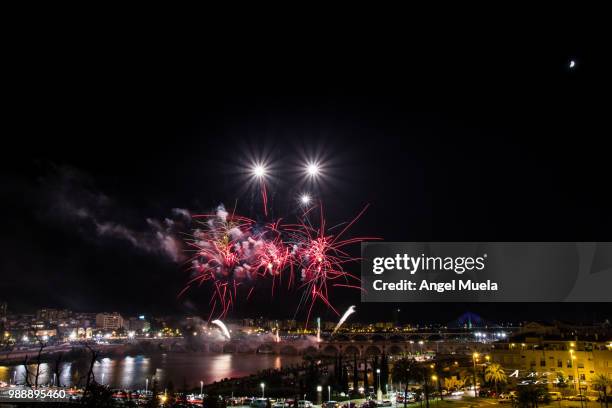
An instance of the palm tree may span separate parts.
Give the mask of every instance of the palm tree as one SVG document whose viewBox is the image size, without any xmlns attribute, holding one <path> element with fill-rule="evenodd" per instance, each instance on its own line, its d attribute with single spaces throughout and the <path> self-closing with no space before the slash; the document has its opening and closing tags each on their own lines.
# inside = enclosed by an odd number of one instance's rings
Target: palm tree
<svg viewBox="0 0 612 408">
<path fill-rule="evenodd" d="M 612 386 L 612 381 L 606 375 L 602 374 L 597 374 L 592 381 L 592 385 L 594 389 L 595 389 L 603 394 L 603 400 L 605 403 L 606 408 L 608 408 L 608 391 Z"/>
<path fill-rule="evenodd" d="M 507 382 L 507 377 L 501 365 L 496 363 L 491 363 L 493 364 L 488 365 L 485 371 L 485 381 L 492 383 L 495 385 L 496 392 L 499 393 L 499 384 Z"/>
</svg>

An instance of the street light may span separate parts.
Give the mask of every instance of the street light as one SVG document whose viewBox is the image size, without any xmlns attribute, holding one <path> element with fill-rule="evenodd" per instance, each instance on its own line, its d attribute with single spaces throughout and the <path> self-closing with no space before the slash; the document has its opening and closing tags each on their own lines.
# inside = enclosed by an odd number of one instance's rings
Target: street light
<svg viewBox="0 0 612 408">
<path fill-rule="evenodd" d="M 201 379 L 200 383 L 201 389 L 200 396 L 204 395 L 203 394 L 203 382 Z"/>
<path fill-rule="evenodd" d="M 262 390 L 262 398 L 265 398 L 265 383 L 262 382 L 260 385 L 260 386 Z"/>
<path fill-rule="evenodd" d="M 328 385 L 328 401 L 331 401 L 331 386 Z"/>
<path fill-rule="evenodd" d="M 478 356 L 479 358 L 479 353 L 475 352 L 474 352 L 472 356 L 473 358 L 473 375 L 474 385 L 473 383 L 474 389 L 474 397 L 478 397 L 477 390 L 476 371 L 476 363 Z"/>
<path fill-rule="evenodd" d="M 381 372 L 380 368 L 378 368 L 376 369 L 377 377 L 377 400 L 382 400 L 382 393 L 381 389 L 380 372 Z"/>
<path fill-rule="evenodd" d="M 149 393 L 148 392 L 148 388 L 149 380 L 150 379 L 146 378 L 145 385 L 145 394 Z"/>
</svg>

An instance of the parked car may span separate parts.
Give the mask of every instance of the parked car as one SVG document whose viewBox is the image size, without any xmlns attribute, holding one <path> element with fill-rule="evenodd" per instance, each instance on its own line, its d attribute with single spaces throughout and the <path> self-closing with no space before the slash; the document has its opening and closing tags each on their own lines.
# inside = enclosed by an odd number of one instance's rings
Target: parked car
<svg viewBox="0 0 612 408">
<path fill-rule="evenodd" d="M 342 404 L 341 408 L 357 408 L 357 405 L 353 402 L 347 402 L 343 404 Z"/>
<path fill-rule="evenodd" d="M 381 401 L 376 401 L 376 406 L 379 407 L 392 407 L 393 405 L 391 401 L 389 400 L 385 400 Z"/>
<path fill-rule="evenodd" d="M 547 393 L 549 395 L 551 400 L 558 401 L 563 399 L 562 395 L 560 392 L 556 392 L 552 391 Z"/>
<path fill-rule="evenodd" d="M 587 401 L 587 400 L 586 396 L 578 394 L 578 395 L 569 396 L 568 399 L 570 401 Z"/>
<path fill-rule="evenodd" d="M 255 408 L 265 408 L 267 405 L 267 399 L 263 398 L 256 398 L 258 399 L 254 399 L 250 404 L 250 407 Z"/>
<path fill-rule="evenodd" d="M 322 408 L 340 408 L 340 404 L 336 401 L 330 400 L 331 401 L 327 401 L 322 404 Z"/>
<path fill-rule="evenodd" d="M 311 401 L 305 400 L 298 400 L 297 407 L 298 408 L 310 408 L 314 405 L 313 404 Z"/>
</svg>

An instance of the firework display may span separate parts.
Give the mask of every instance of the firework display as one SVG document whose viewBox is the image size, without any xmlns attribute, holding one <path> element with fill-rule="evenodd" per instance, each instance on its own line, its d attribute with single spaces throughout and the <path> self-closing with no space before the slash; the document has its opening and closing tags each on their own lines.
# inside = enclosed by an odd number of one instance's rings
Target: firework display
<svg viewBox="0 0 612 408">
<path fill-rule="evenodd" d="M 219 327 L 225 337 L 229 340 L 231 339 L 231 337 L 228 329 L 224 323 L 220 320 L 216 319 L 218 320 L 213 320 L 211 323 Z"/>
<path fill-rule="evenodd" d="M 319 300 L 339 315 L 329 300 L 329 285 L 359 289 L 359 278 L 346 271 L 342 265 L 358 260 L 343 250 L 345 246 L 373 238 L 360 237 L 343 239 L 344 234 L 363 213 L 365 208 L 351 221 L 342 228 L 338 227 L 327 230 L 323 212 L 319 205 L 319 227 L 313 227 L 308 216 L 317 208 L 307 209 L 296 224 L 283 224 L 280 220 L 262 224 L 248 218 L 230 213 L 221 205 L 214 213 L 193 216 L 198 225 L 187 244 L 195 251 L 190 263 L 194 273 L 183 292 L 194 286 L 209 282 L 212 286 L 211 307 L 211 316 L 224 317 L 236 300 L 239 289 L 246 288 L 249 298 L 258 280 L 271 279 L 273 293 L 277 283 L 286 278 L 288 287 L 303 290 L 303 301 L 308 309 L 308 321 L 315 302 Z"/>
<path fill-rule="evenodd" d="M 355 306 L 350 306 L 345 312 L 342 316 L 332 332 L 332 334 L 336 333 L 337 331 L 344 323 L 351 314 L 355 313 Z"/>
<path fill-rule="evenodd" d="M 224 318 L 241 293 L 245 293 L 248 300 L 259 281 L 272 280 L 272 295 L 278 284 L 285 280 L 288 288 L 298 289 L 302 294 L 300 305 L 307 309 L 307 323 L 316 302 L 320 301 L 336 314 L 340 315 L 329 300 L 329 286 L 360 289 L 359 278 L 343 269 L 345 264 L 359 260 L 345 251 L 346 246 L 374 238 L 363 237 L 345 238 L 347 231 L 363 215 L 367 206 L 351 221 L 328 229 L 321 203 L 307 207 L 311 200 L 309 195 L 305 194 L 300 198 L 304 208 L 296 222 L 290 223 L 279 219 L 266 222 L 257 222 L 220 206 L 212 213 L 193 216 L 196 228 L 187 242 L 193 253 L 189 263 L 193 274 L 181 294 L 193 287 L 205 284 L 211 288 L 210 304 L 211 308 L 210 317 Z M 264 176 L 265 168 L 259 165 L 253 172 L 259 183 L 263 200 L 263 211 L 266 218 L 268 214 Z M 310 176 L 317 172 L 319 168 L 308 168 Z"/>
</svg>

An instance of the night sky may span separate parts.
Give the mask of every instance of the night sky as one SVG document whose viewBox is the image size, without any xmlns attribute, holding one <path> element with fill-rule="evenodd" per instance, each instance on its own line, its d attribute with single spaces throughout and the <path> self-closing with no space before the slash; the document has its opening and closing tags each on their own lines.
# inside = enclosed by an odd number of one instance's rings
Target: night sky
<svg viewBox="0 0 612 408">
<path fill-rule="evenodd" d="M 474 41 L 456 38 L 440 41 L 382 36 L 339 40 L 311 38 L 207 48 L 197 63 L 173 46 L 133 44 L 116 38 L 51 46 L 51 39 L 42 39 L 14 62 L 17 75 L 9 115 L 12 126 L 4 132 L 0 200 L 4 221 L 0 233 L 0 300 L 5 299 L 11 310 L 28 311 L 44 306 L 87 311 L 118 310 L 125 313 L 207 314 L 207 289 L 194 290 L 178 301 L 177 295 L 189 277 L 184 266 L 160 247 L 157 233 L 176 234 L 186 222 L 175 208 L 204 213 L 223 203 L 253 218 L 260 215 L 258 198 L 242 173 L 256 157 L 266 156 L 274 166 L 269 202 L 275 216 L 292 218 L 301 187 L 299 168 L 305 157 L 319 157 L 327 175 L 314 194 L 324 202 L 327 219 L 332 225 L 350 219 L 369 203 L 371 208 L 352 230 L 355 235 L 376 235 L 388 241 L 612 241 L 612 218 L 610 192 L 610 53 L 593 45 L 592 38 L 562 35 Z M 610 304 L 463 304 L 421 305 L 405 303 L 400 320 L 407 322 L 449 321 L 469 309 L 490 320 L 557 319 L 589 321 L 612 317 Z M 281 291 L 271 300 L 269 288 L 261 287 L 250 302 L 240 302 L 228 317 L 255 316 L 294 317 L 297 292 Z M 362 320 L 390 320 L 396 305 L 359 304 L 359 292 L 336 289 L 332 297 L 340 309 L 356 303 Z M 163 224 L 165 217 L 175 221 L 171 232 Z M 333 316 L 320 307 L 315 313 L 329 318 Z"/>
</svg>

